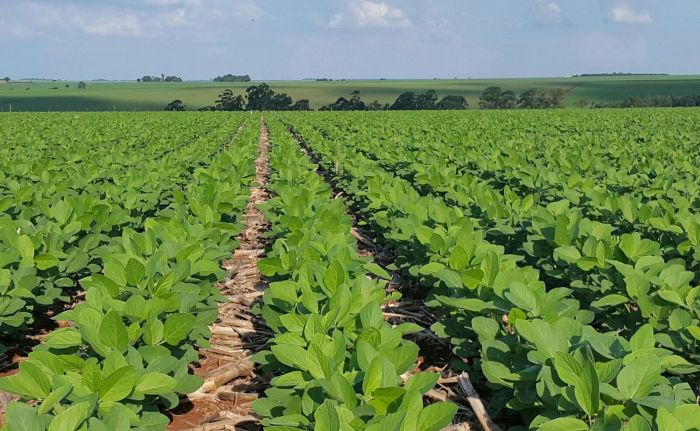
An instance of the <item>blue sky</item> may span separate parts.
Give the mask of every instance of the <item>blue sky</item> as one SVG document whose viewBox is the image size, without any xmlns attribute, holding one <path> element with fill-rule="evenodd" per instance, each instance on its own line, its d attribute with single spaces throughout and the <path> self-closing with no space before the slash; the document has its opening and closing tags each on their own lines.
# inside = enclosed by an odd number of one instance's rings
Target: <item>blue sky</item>
<svg viewBox="0 0 700 431">
<path fill-rule="evenodd" d="M 0 76 L 75 79 L 132 79 L 145 74 L 175 74 L 187 79 L 207 79 L 222 73 L 250 74 L 254 79 L 296 79 L 316 77 L 351 78 L 395 78 L 559 76 L 581 73 L 620 71 L 631 72 L 700 73 L 700 55 L 696 49 L 700 34 L 700 0 L 273 0 L 0 0 Z"/>
</svg>

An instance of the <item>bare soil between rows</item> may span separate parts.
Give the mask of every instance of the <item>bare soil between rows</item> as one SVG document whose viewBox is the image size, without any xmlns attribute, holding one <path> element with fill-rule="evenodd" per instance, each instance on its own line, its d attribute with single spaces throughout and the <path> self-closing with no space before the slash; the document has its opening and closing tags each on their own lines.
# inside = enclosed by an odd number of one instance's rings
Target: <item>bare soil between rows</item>
<svg viewBox="0 0 700 431">
<path fill-rule="evenodd" d="M 245 228 L 238 237 L 239 246 L 234 252 L 232 258 L 222 263 L 229 273 L 220 290 L 230 301 L 220 305 L 218 322 L 212 326 L 211 347 L 200 350 L 203 358 L 192 371 L 206 380 L 203 387 L 183 400 L 179 407 L 166 413 L 173 420 L 167 429 L 174 431 L 191 430 L 228 430 L 233 429 L 250 430 L 259 429 L 258 421 L 253 415 L 251 404 L 268 385 L 256 375 L 251 358 L 252 354 L 264 348 L 267 340 L 271 334 L 259 319 L 251 313 L 251 308 L 262 295 L 266 285 L 257 267 L 258 260 L 265 255 L 266 242 L 262 234 L 270 228 L 257 206 L 267 201 L 269 194 L 267 190 L 269 145 L 267 128 L 261 118 L 261 128 L 256 165 L 256 178 L 249 197 L 244 219 Z"/>
</svg>

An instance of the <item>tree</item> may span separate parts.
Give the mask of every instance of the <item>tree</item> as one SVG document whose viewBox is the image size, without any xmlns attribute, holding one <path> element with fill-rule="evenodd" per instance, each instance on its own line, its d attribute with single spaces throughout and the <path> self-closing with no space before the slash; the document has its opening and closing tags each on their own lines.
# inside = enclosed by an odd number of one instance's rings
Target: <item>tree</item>
<svg viewBox="0 0 700 431">
<path fill-rule="evenodd" d="M 241 111 L 245 110 L 245 102 L 244 97 L 240 95 L 234 96 L 233 92 L 228 88 L 221 93 L 218 98 L 215 102 L 214 110 L 223 111 Z"/>
<path fill-rule="evenodd" d="M 481 109 L 498 109 L 499 99 L 502 93 L 502 89 L 496 86 L 492 86 L 485 89 L 482 93 L 480 97 L 479 105 Z"/>
<path fill-rule="evenodd" d="M 415 99 L 415 110 L 432 110 L 436 109 L 436 104 L 438 100 L 437 94 L 436 94 L 435 90 L 429 90 L 423 94 L 418 94 Z"/>
<path fill-rule="evenodd" d="M 507 91 L 502 92 L 498 102 L 498 109 L 513 109 L 517 107 L 517 97 L 514 92 L 510 90 L 505 90 Z"/>
<path fill-rule="evenodd" d="M 462 110 L 467 109 L 469 105 L 467 101 L 464 96 L 458 95 L 447 95 L 441 100 L 437 103 L 436 108 L 440 110 Z"/>
<path fill-rule="evenodd" d="M 321 108 L 321 110 L 328 111 L 351 111 L 351 104 L 349 100 L 341 96 L 335 102 L 325 106 Z"/>
<path fill-rule="evenodd" d="M 378 111 L 384 109 L 384 106 L 377 100 L 375 100 L 369 104 L 367 108 L 371 111 Z"/>
<path fill-rule="evenodd" d="M 259 85 L 246 88 L 247 98 L 247 110 L 254 111 L 262 111 L 270 108 L 272 104 L 272 100 L 274 93 L 266 83 L 263 83 Z"/>
<path fill-rule="evenodd" d="M 391 106 L 390 109 L 393 110 L 411 110 L 415 109 L 416 103 L 416 96 L 414 92 L 405 92 L 400 94 Z"/>
<path fill-rule="evenodd" d="M 566 93 L 563 89 L 558 88 L 551 91 L 551 95 L 550 102 L 551 108 L 562 108 Z"/>
<path fill-rule="evenodd" d="M 137 78 L 137 82 L 139 83 L 143 81 L 142 80 L 141 78 Z"/>
<path fill-rule="evenodd" d="M 291 97 L 286 94 L 287 93 L 276 94 L 273 92 L 272 96 L 268 105 L 265 109 L 275 111 L 287 111 L 291 110 L 292 105 L 293 101 Z"/>
<path fill-rule="evenodd" d="M 355 90 L 351 92 L 350 106 L 351 110 L 366 110 L 366 106 L 364 102 L 361 98 L 360 96 L 360 92 L 359 90 Z"/>
<path fill-rule="evenodd" d="M 527 109 L 542 109 L 559 108 L 561 107 L 566 93 L 561 89 L 555 89 L 549 92 L 547 92 L 540 88 L 532 88 L 522 93 L 518 102 L 519 107 Z"/>
<path fill-rule="evenodd" d="M 78 89 L 84 89 L 82 90 L 86 89 L 86 83 L 84 81 L 80 81 L 78 85 Z"/>
<path fill-rule="evenodd" d="M 11 81 L 10 77 L 7 77 L 7 76 L 3 78 L 4 81 L 9 82 Z"/>
<path fill-rule="evenodd" d="M 294 111 L 309 111 L 311 110 L 310 105 L 310 103 L 308 99 L 299 99 L 291 106 L 291 110 Z"/>
<path fill-rule="evenodd" d="M 165 110 L 168 111 L 184 111 L 186 110 L 186 106 L 180 99 L 176 99 L 171 102 L 166 106 Z"/>
<path fill-rule="evenodd" d="M 479 105 L 481 109 L 512 109 L 517 107 L 518 99 L 514 92 L 510 90 L 502 91 L 501 87 L 494 86 L 486 88 L 480 97 Z"/>
<path fill-rule="evenodd" d="M 250 82 L 251 80 L 250 76 L 248 75 L 241 75 L 225 74 L 227 75 L 219 76 L 213 78 L 213 81 L 220 82 Z"/>
</svg>

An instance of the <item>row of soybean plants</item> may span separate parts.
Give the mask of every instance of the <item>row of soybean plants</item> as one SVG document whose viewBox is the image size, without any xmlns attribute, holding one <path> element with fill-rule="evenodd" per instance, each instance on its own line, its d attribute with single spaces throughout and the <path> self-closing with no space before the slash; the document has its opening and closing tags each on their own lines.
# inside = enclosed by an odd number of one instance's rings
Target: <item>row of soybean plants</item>
<svg viewBox="0 0 700 431">
<path fill-rule="evenodd" d="M 478 216 L 448 203 L 441 196 L 418 193 L 410 182 L 385 170 L 379 161 L 369 159 L 348 144 L 349 138 L 340 142 L 329 140 L 314 128 L 319 118 L 289 116 L 284 117 L 321 158 L 325 169 L 336 174 L 335 179 L 376 231 L 398 252 L 397 269 L 410 273 L 432 288 L 426 304 L 441 308 L 445 319 L 432 327 L 437 334 L 449 338 L 457 355 L 476 359 L 470 370 L 483 373 L 491 390 L 488 395 L 494 414 L 505 419 L 514 412 L 518 412 L 527 429 L 554 430 L 621 429 L 625 426 L 632 430 L 671 429 L 693 429 L 700 421 L 700 409 L 686 373 L 694 373 L 698 367 L 686 359 L 694 353 L 659 346 L 659 340 L 669 333 L 656 316 L 643 317 L 633 297 L 624 307 L 629 315 L 628 331 L 610 329 L 603 318 L 576 297 L 576 291 L 570 287 L 547 286 L 540 271 L 522 263 L 523 256 L 509 254 L 504 246 L 489 241 L 485 224 Z M 668 320 L 681 327 L 688 326 L 698 305 L 694 304 Z M 677 307 L 655 295 L 653 304 L 660 308 L 661 317 L 667 317 Z M 658 259 L 645 258 L 635 269 L 645 269 L 647 263 L 659 264 Z M 677 283 L 688 283 L 686 271 L 678 271 Z M 698 288 L 686 286 L 686 292 Z"/>
<path fill-rule="evenodd" d="M 473 121 L 459 121 L 462 116 L 448 115 L 434 119 L 408 115 L 399 120 L 368 118 L 357 122 L 371 127 L 356 126 L 344 118 L 335 118 L 333 128 L 323 127 L 324 132 L 341 139 L 352 131 L 369 157 L 381 161 L 386 169 L 420 181 L 421 186 L 452 192 L 457 197 L 468 201 L 476 190 L 482 199 L 480 206 L 494 218 L 508 218 L 507 205 L 519 198 L 524 206 L 532 202 L 544 206 L 552 202 L 567 201 L 591 219 L 613 225 L 622 233 L 637 232 L 660 243 L 666 254 L 682 258 L 696 268 L 700 263 L 700 191 L 697 143 L 691 135 L 697 128 L 695 111 L 680 111 L 671 116 L 663 111 L 653 112 L 647 127 L 654 132 L 653 139 L 640 143 L 638 133 L 627 134 L 602 120 L 611 116 L 619 123 L 631 116 L 640 115 L 636 112 L 615 113 L 600 118 L 596 112 L 574 115 L 561 112 L 533 112 L 520 115 L 530 123 L 522 123 L 492 114 L 506 126 L 491 125 L 490 141 L 499 136 L 501 141 L 489 142 L 484 134 L 472 131 Z M 532 129 L 531 123 L 546 125 L 558 120 L 559 127 L 553 131 Z M 494 188 L 510 196 L 490 204 L 489 195 Z M 381 156 L 376 153 L 377 136 L 387 136 L 392 145 L 381 146 Z M 429 120 L 440 125 L 430 133 Z"/>
<path fill-rule="evenodd" d="M 195 391 L 201 384 L 201 379 L 189 373 L 189 365 L 199 359 L 195 346 L 206 346 L 211 335 L 208 326 L 218 318 L 218 302 L 225 300 L 219 293 L 217 282 L 225 275 L 218 263 L 236 247 L 236 237 L 242 228 L 240 221 L 254 173 L 258 131 L 251 119 L 235 141 L 220 142 L 217 134 L 215 143 L 193 141 L 183 155 L 200 152 L 206 155 L 190 158 L 192 166 L 181 166 L 182 172 L 174 172 L 174 165 L 165 161 L 135 165 L 142 175 L 151 178 L 152 171 L 169 168 L 156 180 L 164 187 L 159 193 L 163 205 L 144 210 L 141 222 L 123 226 L 116 223 L 105 233 L 104 218 L 93 213 L 81 214 L 74 205 L 68 211 L 68 224 L 76 222 L 91 229 L 85 234 L 99 237 L 91 247 L 88 271 L 78 282 L 85 293 L 84 300 L 55 318 L 68 322 L 67 327 L 53 331 L 20 364 L 18 374 L 0 379 L 0 390 L 20 395 L 20 401 L 9 404 L 5 416 L 6 430 L 164 430 L 170 420 L 158 410 L 178 406 L 179 395 Z M 243 117 L 221 117 L 217 119 L 237 128 Z M 42 253 L 51 247 L 51 243 L 39 242 L 36 246 Z M 180 187 L 174 179 L 184 175 L 190 179 Z M 156 122 L 163 130 L 176 118 Z M 117 202 L 109 202 L 103 211 L 120 208 Z M 29 253 L 23 259 L 25 267 L 31 267 Z M 149 153 L 148 143 L 142 143 L 144 153 Z M 46 270 L 39 270 L 36 277 L 41 279 Z M 65 199 L 67 205 L 79 200 Z M 139 176 L 131 170 L 129 176 Z"/>
<path fill-rule="evenodd" d="M 4 350 L 3 342 L 17 342 L 16 334 L 31 326 L 36 316 L 57 304 L 69 302 L 78 280 L 101 270 L 101 249 L 120 236 L 124 228 L 140 228 L 147 217 L 153 217 L 172 203 L 178 190 L 191 181 L 194 169 L 207 164 L 209 159 L 228 145 L 242 121 L 242 117 L 189 117 L 174 121 L 173 117 L 154 114 L 18 114 L 0 117 L 0 223 L 0 350 Z"/>
<path fill-rule="evenodd" d="M 274 120 L 269 124 L 272 149 L 270 163 L 272 173 L 268 186 L 274 196 L 263 206 L 263 213 L 272 225 L 270 235 L 275 240 L 266 257 L 258 265 L 269 281 L 259 312 L 274 334 L 268 348 L 254 356 L 263 369 L 275 375 L 263 397 L 252 404 L 267 431 L 316 430 L 371 431 L 436 431 L 450 423 L 456 411 L 456 406 L 444 402 L 423 406 L 422 395 L 434 386 L 439 376 L 435 373 L 413 372 L 419 348 L 401 336 L 420 329 L 411 323 L 393 327 L 383 319 L 382 306 L 389 299 L 385 294 L 386 282 L 368 277 L 371 273 L 387 274 L 368 258 L 359 257 L 355 240 L 350 234 L 351 220 L 342 201 L 334 199 L 328 186 L 280 121 Z"/>
<path fill-rule="evenodd" d="M 555 195 L 552 203 L 542 204 L 534 194 L 522 198 L 469 175 L 432 177 L 429 183 L 419 174 L 402 177 L 423 193 L 441 197 L 450 205 L 456 205 L 485 229 L 487 241 L 503 246 L 507 253 L 523 256 L 525 262 L 541 271 L 550 286 L 568 285 L 583 307 L 596 313 L 592 325 L 630 335 L 652 318 L 658 344 L 684 357 L 685 363 L 674 358 L 676 371 L 695 372 L 700 361 L 700 310 L 697 306 L 697 261 L 689 262 L 670 251 L 662 238 L 646 239 L 638 232 L 620 233 L 618 226 L 586 217 L 583 211 L 563 195 Z M 363 141 L 357 145 L 365 156 L 385 165 L 378 155 L 393 151 L 396 163 L 409 163 L 417 169 L 416 154 L 410 151 L 384 150 L 382 144 Z M 690 239 L 690 249 L 697 253 L 700 238 Z M 697 220 L 700 227 L 700 216 L 687 212 L 688 217 Z M 438 160 L 428 158 L 435 170 Z M 635 304 L 635 309 L 629 309 L 629 304 Z M 418 158 L 425 161 L 422 153 Z"/>
</svg>

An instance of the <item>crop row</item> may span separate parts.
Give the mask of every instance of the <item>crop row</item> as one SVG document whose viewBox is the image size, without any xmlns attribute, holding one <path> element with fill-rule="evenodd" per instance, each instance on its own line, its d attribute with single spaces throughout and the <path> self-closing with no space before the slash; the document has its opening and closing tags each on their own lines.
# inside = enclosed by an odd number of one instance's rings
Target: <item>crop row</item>
<svg viewBox="0 0 700 431">
<path fill-rule="evenodd" d="M 221 121 L 192 119 L 181 124 L 160 116 L 149 117 L 133 124 L 127 115 L 100 118 L 102 128 L 95 128 L 94 117 L 66 115 L 54 117 L 30 115 L 13 117 L 13 123 L 4 117 L 2 131 L 8 145 L 0 149 L 0 294 L 0 343 L 33 323 L 34 317 L 57 303 L 70 301 L 70 293 L 76 290 L 78 280 L 99 271 L 102 266 L 101 250 L 119 237 L 125 228 L 141 229 L 146 218 L 157 216 L 175 202 L 184 187 L 189 183 L 196 168 L 206 166 L 210 158 L 228 146 L 241 121 L 241 117 L 221 117 Z M 43 119 L 44 131 L 25 123 Z"/>
<path fill-rule="evenodd" d="M 307 118 L 285 117 L 321 158 L 322 163 L 380 235 L 400 253 L 396 267 L 432 286 L 429 304 L 443 309 L 445 321 L 433 326 L 435 332 L 450 339 L 458 355 L 478 359 L 473 368 L 482 372 L 492 388 L 489 398 L 495 410 L 518 411 L 531 429 L 621 429 L 624 423 L 630 429 L 690 429 L 700 422 L 700 412 L 687 374 L 697 371 L 696 342 L 692 330 L 697 328 L 697 288 L 691 285 L 694 275 L 676 262 L 660 262 L 655 248 L 635 235 L 628 236 L 621 247 L 622 253 L 605 257 L 608 263 L 621 256 L 629 262 L 612 263 L 624 277 L 636 281 L 639 288 L 618 304 L 606 304 L 606 292 L 591 291 L 583 302 L 575 294 L 586 286 L 567 287 L 545 286 L 543 273 L 522 263 L 523 257 L 506 253 L 506 247 L 490 242 L 480 219 L 446 203 L 442 196 L 417 193 L 411 183 L 386 171 L 378 160 L 370 160 L 351 146 L 330 140 L 318 133 Z M 550 240 L 555 247 L 570 247 L 576 220 L 540 219 L 542 240 Z M 621 313 L 627 332 L 611 328 L 589 305 L 596 302 L 602 308 L 625 304 Z M 684 330 L 687 343 L 669 348 L 666 341 Z M 638 294 L 645 286 L 650 298 L 646 305 Z M 653 313 L 648 314 L 638 311 L 648 305 Z M 356 139 L 348 134 L 341 143 Z M 569 256 L 560 249 L 556 256 Z M 387 144 L 374 141 L 379 148 Z"/>
<path fill-rule="evenodd" d="M 125 226 L 115 223 L 107 231 L 91 212 L 84 221 L 74 207 L 67 209 L 61 227 L 76 223 L 89 228 L 100 226 L 82 238 L 83 245 L 92 234 L 89 265 L 78 282 L 85 293 L 84 300 L 55 318 L 68 324 L 48 334 L 20 365 L 18 374 L 0 379 L 0 389 L 20 395 L 21 400 L 8 406 L 5 417 L 8 429 L 55 430 L 163 430 L 169 421 L 158 409 L 178 406 L 179 395 L 195 391 L 201 384 L 201 379 L 191 374 L 188 365 L 198 360 L 197 345 L 206 346 L 210 336 L 209 325 L 218 318 L 218 302 L 223 301 L 216 283 L 225 275 L 218 263 L 236 247 L 236 237 L 242 228 L 238 221 L 246 204 L 249 186 L 254 175 L 253 163 L 257 139 L 255 122 L 249 121 L 236 141 L 228 148 L 232 132 L 237 125 L 228 131 L 228 142 L 218 140 L 226 134 L 217 133 L 213 145 L 182 150 L 193 154 L 209 147 L 199 158 L 186 159 L 193 164 L 176 173 L 174 165 L 156 160 L 138 166 L 154 169 L 141 174 L 149 178 L 160 169 L 159 182 L 174 178 L 190 178 L 183 188 L 176 182 L 162 184 L 170 191 L 160 191 L 162 208 L 143 208 L 143 222 Z M 23 251 L 23 268 L 35 268 L 47 260 L 39 259 L 51 245 L 38 236 L 37 245 Z M 61 264 L 37 271 L 35 277 L 42 281 L 44 272 Z M 47 220 L 46 215 L 38 215 L 33 220 Z M 111 207 L 102 210 L 109 214 Z"/>
<path fill-rule="evenodd" d="M 357 138 L 355 146 L 370 158 L 380 161 L 384 168 L 425 187 L 449 193 L 450 198 L 470 206 L 477 200 L 477 208 L 490 220 L 496 221 L 492 229 L 499 229 L 498 220 L 511 218 L 514 211 L 529 210 L 532 205 L 546 206 L 551 203 L 567 201 L 585 216 L 597 221 L 610 224 L 624 232 L 637 231 L 663 245 L 664 251 L 687 259 L 690 265 L 700 265 L 700 219 L 697 214 L 700 204 L 700 189 L 696 186 L 697 171 L 665 172 L 671 165 L 660 150 L 672 148 L 661 141 L 646 145 L 612 145 L 598 148 L 589 138 L 578 145 L 563 141 L 570 136 L 561 137 L 552 145 L 545 134 L 532 139 L 541 145 L 533 147 L 531 142 L 518 152 L 508 141 L 492 147 L 477 146 L 468 141 L 459 145 L 450 145 L 439 135 L 427 140 L 413 127 L 405 127 L 405 121 L 390 121 L 366 120 L 364 130 L 336 117 L 331 121 L 319 121 L 316 126 L 326 136 L 338 140 L 351 135 Z M 578 166 L 608 166 L 610 157 L 617 156 L 627 147 L 657 150 L 654 155 L 628 154 L 635 164 L 610 168 L 624 173 L 623 178 L 630 182 L 624 184 L 595 179 L 594 174 Z M 649 178 L 655 179 L 654 193 L 640 191 L 639 185 Z M 392 145 L 379 145 L 371 136 L 391 135 Z M 639 157 L 645 157 L 647 167 L 638 161 Z M 673 148 L 677 158 L 685 153 Z"/>
<path fill-rule="evenodd" d="M 503 246 L 505 253 L 522 256 L 527 263 L 539 270 L 551 288 L 567 283 L 582 306 L 595 314 L 595 318 L 591 323 L 595 326 L 617 331 L 629 336 L 649 319 L 654 319 L 658 343 L 688 360 L 687 373 L 698 369 L 690 366 L 700 364 L 700 311 L 694 306 L 696 293 L 691 287 L 696 265 L 677 258 L 668 257 L 662 244 L 642 237 L 638 232 L 619 234 L 615 226 L 586 218 L 578 207 L 570 208 L 571 203 L 562 196 L 546 206 L 503 194 L 484 183 L 445 177 L 441 181 L 433 178 L 430 188 L 417 177 L 411 176 L 409 183 L 426 194 L 442 198 L 449 205 L 456 205 L 467 215 L 472 214 L 473 223 L 484 226 L 488 242 Z M 500 204 L 500 214 L 496 218 L 488 209 Z M 403 160 L 410 160 L 412 152 L 403 156 Z M 373 153 L 379 152 L 379 145 L 374 145 Z"/>
<path fill-rule="evenodd" d="M 403 430 L 436 431 L 449 424 L 456 411 L 455 405 L 440 402 L 423 407 L 422 395 L 434 386 L 439 376 L 435 373 L 413 372 L 419 348 L 401 336 L 420 329 L 411 323 L 392 327 L 383 319 L 382 306 L 388 299 L 383 291 L 387 282 L 367 277 L 369 273 L 386 274 L 368 258 L 358 257 L 356 240 L 350 235 L 351 221 L 341 200 L 333 199 L 329 188 L 280 122 L 273 119 L 270 126 L 272 176 L 268 187 L 276 195 L 263 206 L 264 216 L 271 222 L 274 244 L 259 265 L 269 282 L 259 312 L 275 335 L 269 342 L 269 348 L 257 354 L 256 359 L 264 370 L 276 373 L 264 397 L 253 404 L 268 431 L 315 430 Z"/>
</svg>

